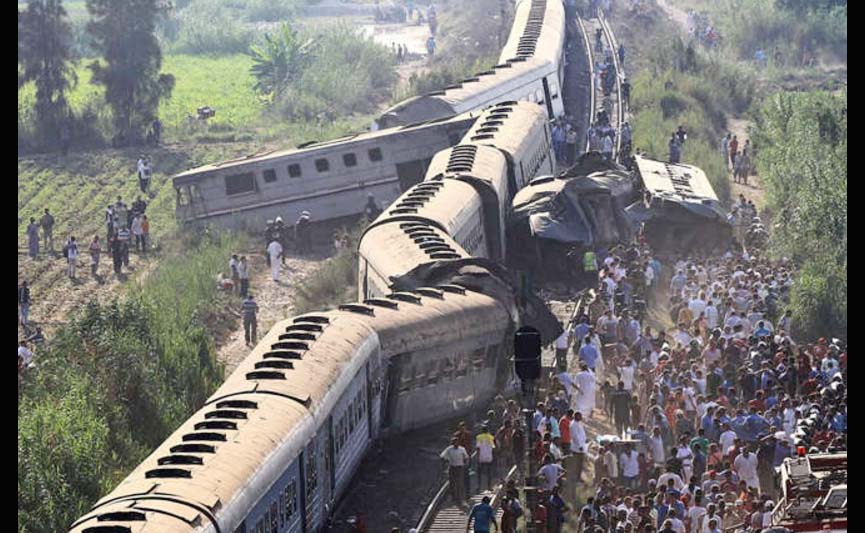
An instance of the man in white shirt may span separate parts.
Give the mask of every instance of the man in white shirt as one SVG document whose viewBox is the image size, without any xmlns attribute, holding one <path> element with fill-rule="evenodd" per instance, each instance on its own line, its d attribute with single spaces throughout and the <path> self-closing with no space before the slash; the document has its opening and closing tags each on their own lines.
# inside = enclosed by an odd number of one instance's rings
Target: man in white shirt
<svg viewBox="0 0 865 533">
<path fill-rule="evenodd" d="M 723 431 L 719 437 L 720 449 L 722 454 L 726 454 L 729 450 L 734 444 L 737 437 L 736 433 L 731 429 L 730 423 L 724 423 L 722 426 Z"/>
<path fill-rule="evenodd" d="M 636 368 L 632 359 L 627 358 L 624 365 L 618 368 L 620 379 L 624 384 L 624 390 L 631 392 L 633 388 Z"/>
<path fill-rule="evenodd" d="M 755 488 L 759 490 L 759 479 L 757 473 L 757 467 L 758 463 L 757 456 L 744 447 L 741 452 L 736 458 L 733 463 L 733 467 L 736 471 L 740 479 L 744 480 L 747 484 L 748 488 Z"/>
<path fill-rule="evenodd" d="M 562 371 L 566 370 L 567 366 L 566 357 L 570 342 L 569 328 L 564 327 L 564 325 L 560 323 L 563 328 L 563 333 L 555 340 L 556 358 L 556 362 L 558 370 Z"/>
<path fill-rule="evenodd" d="M 439 456 L 448 463 L 449 471 L 449 481 L 454 501 L 458 505 L 463 503 L 466 498 L 466 489 L 464 475 L 464 469 L 469 460 L 469 456 L 464 447 L 458 445 L 458 438 L 453 438 L 450 445 Z"/>
<path fill-rule="evenodd" d="M 659 427 L 655 427 L 651 436 L 647 442 L 647 447 L 654 463 L 655 467 L 662 467 L 665 463 L 665 450 L 662 436 L 661 435 Z"/>
<path fill-rule="evenodd" d="M 29 368 L 33 360 L 33 355 L 31 350 L 27 346 L 26 341 L 22 340 L 19 342 L 18 353 L 18 357 L 21 361 L 22 368 Z"/>
<path fill-rule="evenodd" d="M 575 453 L 587 453 L 586 445 L 587 437 L 584 425 L 582 421 L 582 414 L 579 412 L 574 412 L 569 426 L 569 430 L 571 437 L 570 443 L 571 445 L 571 450 Z"/>
<path fill-rule="evenodd" d="M 686 513 L 686 522 L 688 531 L 695 533 L 701 532 L 703 527 L 703 520 L 707 513 L 706 509 L 703 505 L 702 496 L 694 496 L 694 504 Z"/>
<path fill-rule="evenodd" d="M 546 455 L 544 458 L 544 466 L 541 467 L 537 473 L 537 477 L 542 477 L 542 482 L 541 486 L 544 491 L 551 491 L 557 484 L 559 479 L 564 475 L 565 471 L 559 464 L 555 463 L 550 455 Z"/>
<path fill-rule="evenodd" d="M 704 312 L 707 306 L 705 297 L 705 293 L 700 292 L 697 298 L 690 300 L 688 304 L 688 308 L 692 311 L 694 317 L 696 318 L 700 316 L 700 314 Z"/>
<path fill-rule="evenodd" d="M 267 252 L 270 256 L 271 262 L 272 280 L 279 283 L 280 273 L 280 263 L 279 259 L 283 253 L 282 245 L 277 240 L 273 240 L 267 247 Z"/>
<path fill-rule="evenodd" d="M 620 456 L 619 460 L 621 467 L 621 474 L 624 480 L 625 487 L 635 489 L 637 486 L 637 482 L 639 474 L 639 469 L 638 454 L 634 448 L 633 444 L 627 444 L 625 450 Z"/>
<path fill-rule="evenodd" d="M 707 326 L 709 330 L 715 329 L 718 325 L 719 314 L 714 302 L 710 300 L 707 304 L 704 311 L 707 322 Z"/>
<path fill-rule="evenodd" d="M 680 492 L 685 486 L 685 484 L 680 476 L 674 472 L 667 471 L 658 477 L 658 487 L 668 487 L 668 482 L 671 478 L 674 483 L 674 488 Z"/>
</svg>

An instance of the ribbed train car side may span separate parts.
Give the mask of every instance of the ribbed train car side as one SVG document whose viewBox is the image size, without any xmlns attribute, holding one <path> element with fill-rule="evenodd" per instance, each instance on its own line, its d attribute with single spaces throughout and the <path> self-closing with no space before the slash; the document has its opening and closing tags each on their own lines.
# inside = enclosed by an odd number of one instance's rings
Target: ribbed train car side
<svg viewBox="0 0 865 533">
<path fill-rule="evenodd" d="M 536 176 L 555 174 L 555 159 L 552 151 L 551 134 L 548 122 L 542 110 L 536 105 L 517 102 L 502 102 L 486 111 L 475 123 L 462 139 L 461 144 L 475 144 L 493 147 L 501 151 L 508 163 L 509 200 Z"/>
</svg>

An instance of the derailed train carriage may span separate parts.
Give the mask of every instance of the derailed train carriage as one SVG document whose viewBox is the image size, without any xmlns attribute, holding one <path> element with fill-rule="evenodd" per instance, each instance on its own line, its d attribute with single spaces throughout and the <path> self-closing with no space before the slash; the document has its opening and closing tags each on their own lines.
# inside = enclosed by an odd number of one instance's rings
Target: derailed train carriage
<svg viewBox="0 0 865 533">
<path fill-rule="evenodd" d="M 343 307 L 336 311 L 310 314 L 279 322 L 209 400 L 119 485 L 71 528 L 73 533 L 170 532 L 194 531 L 248 533 L 317 531 L 325 522 L 327 513 L 349 483 L 367 448 L 384 430 L 405 430 L 469 408 L 482 398 L 445 394 L 441 391 L 493 391 L 503 380 L 501 361 L 505 358 L 511 319 L 505 306 L 494 297 L 448 284 Z"/>
<path fill-rule="evenodd" d="M 281 216 L 287 220 L 295 220 L 303 210 L 312 212 L 314 221 L 344 222 L 362 215 L 368 194 L 387 206 L 400 194 L 422 180 L 435 153 L 457 143 L 482 110 L 502 101 L 529 101 L 541 105 L 550 119 L 563 113 L 561 91 L 564 68 L 562 54 L 565 34 L 564 11 L 560 0 L 519 0 L 516 6 L 515 21 L 498 66 L 435 94 L 411 99 L 385 113 L 376 123 L 379 130 L 301 146 L 296 149 L 260 154 L 191 169 L 175 176 L 173 182 L 176 192 L 176 217 L 181 224 L 194 227 L 208 224 L 236 229 L 261 228 L 266 220 Z"/>
<path fill-rule="evenodd" d="M 534 176 L 553 172 L 555 168 L 548 123 L 541 108 L 535 104 L 524 102 L 506 102 L 494 106 L 483 113 L 458 146 L 437 155 L 424 181 L 403 195 L 368 227 L 360 241 L 358 294 L 368 297 L 390 287 L 393 279 L 411 270 L 405 266 L 436 260 L 453 260 L 473 256 L 503 262 L 505 258 L 505 229 L 510 200 Z M 416 242 L 422 255 L 412 256 L 410 250 Z"/>
</svg>

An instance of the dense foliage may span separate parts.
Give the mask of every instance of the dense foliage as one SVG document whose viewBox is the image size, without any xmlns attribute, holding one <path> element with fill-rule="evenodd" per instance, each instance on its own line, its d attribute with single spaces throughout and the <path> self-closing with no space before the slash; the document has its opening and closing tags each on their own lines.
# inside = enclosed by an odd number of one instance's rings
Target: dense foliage
<svg viewBox="0 0 865 533">
<path fill-rule="evenodd" d="M 847 310 L 847 96 L 822 92 L 806 93 L 779 93 L 768 99 L 760 108 L 753 138 L 757 148 L 757 168 L 767 192 L 769 206 L 776 214 L 773 241 L 776 252 L 790 257 L 803 267 L 791 298 L 795 323 L 804 338 L 846 334 Z"/>
<path fill-rule="evenodd" d="M 29 371 L 19 392 L 18 415 L 18 530 L 22 532 L 62 532 L 203 403 L 222 380 L 222 367 L 216 363 L 213 341 L 206 327 L 207 311 L 218 303 L 214 280 L 237 241 L 227 238 L 216 238 L 164 262 L 151 276 L 125 299 L 105 305 L 93 303 L 53 336 L 49 347 L 36 352 L 36 369 Z"/>
<path fill-rule="evenodd" d="M 114 144 L 121 146 L 140 143 L 143 139 L 156 116 L 160 101 L 169 97 L 174 86 L 174 76 L 161 73 L 162 54 L 155 32 L 156 18 L 168 7 L 159 0 L 87 0 L 87 8 L 92 17 L 88 27 L 104 60 L 104 64 L 98 61 L 90 65 L 93 75 L 91 82 L 103 86 L 105 90 L 105 100 L 111 109 L 114 128 Z"/>
<path fill-rule="evenodd" d="M 698 51 L 678 39 L 659 47 L 651 55 L 648 68 L 632 80 L 631 110 L 633 117 L 634 147 L 647 151 L 650 157 L 664 160 L 668 158 L 668 140 L 679 125 L 683 125 L 688 133 L 688 139 L 683 148 L 682 162 L 696 166 L 704 170 L 720 200 L 727 203 L 731 194 L 726 163 L 718 148 L 725 131 L 727 113 L 740 113 L 747 109 L 755 94 L 755 85 L 747 72 L 740 68 Z"/>
<path fill-rule="evenodd" d="M 66 95 L 77 81 L 72 65 L 73 60 L 71 27 L 61 0 L 31 0 L 28 4 L 27 9 L 18 13 L 18 61 L 19 65 L 18 88 L 28 82 L 34 81 L 36 89 L 34 110 L 35 114 L 36 137 L 44 145 L 60 143 L 59 133 L 66 125 L 69 115 L 69 108 Z"/>
<path fill-rule="evenodd" d="M 337 116 L 357 112 L 364 113 L 374 110 L 376 101 L 383 101 L 389 96 L 396 77 L 393 54 L 386 47 L 360 35 L 354 28 L 344 24 L 297 30 L 284 23 L 276 32 L 266 34 L 263 44 L 252 48 L 251 55 L 254 62 L 251 72 L 257 79 L 256 90 L 272 103 L 283 117 L 296 120 L 332 122 Z"/>
</svg>

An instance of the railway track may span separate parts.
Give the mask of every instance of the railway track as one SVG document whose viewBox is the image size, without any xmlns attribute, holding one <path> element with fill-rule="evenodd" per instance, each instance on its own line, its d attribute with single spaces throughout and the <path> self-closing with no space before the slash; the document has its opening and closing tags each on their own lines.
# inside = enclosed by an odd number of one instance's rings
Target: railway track
<svg viewBox="0 0 865 533">
<path fill-rule="evenodd" d="M 607 20 L 600 9 L 595 18 L 585 20 L 578 18 L 578 24 L 582 30 L 590 64 L 591 94 L 588 108 L 592 109 L 590 123 L 594 124 L 602 111 L 606 110 L 610 124 L 616 133 L 613 149 L 613 157 L 618 161 L 621 150 L 621 130 L 626 118 L 625 110 L 622 104 L 622 81 L 624 77 L 623 67 L 618 56 L 618 44 Z M 615 77 L 612 89 L 606 94 L 601 84 L 598 70 L 602 61 L 607 61 L 609 58 L 612 63 L 612 71 Z M 585 151 L 591 151 L 590 140 L 587 134 L 584 146 Z M 600 50 L 596 36 L 599 30 L 601 34 Z"/>
</svg>

